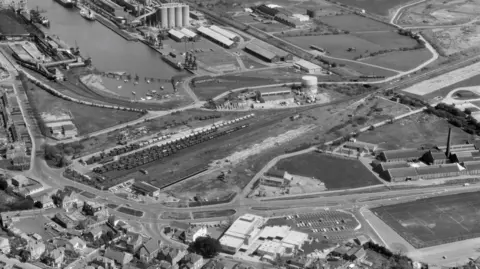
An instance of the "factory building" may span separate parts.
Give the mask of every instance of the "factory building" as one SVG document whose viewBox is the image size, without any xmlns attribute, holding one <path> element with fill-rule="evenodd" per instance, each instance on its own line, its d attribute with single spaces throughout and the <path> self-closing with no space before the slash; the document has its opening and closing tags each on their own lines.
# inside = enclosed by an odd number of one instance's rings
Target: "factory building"
<svg viewBox="0 0 480 269">
<path fill-rule="evenodd" d="M 233 254 L 237 252 L 244 244 L 249 245 L 253 243 L 253 239 L 257 237 L 261 231 L 260 228 L 266 221 L 263 217 L 258 216 L 249 214 L 245 214 L 237 219 L 233 223 L 220 239 L 220 243 L 222 247 L 222 251 L 228 253 Z"/>
<path fill-rule="evenodd" d="M 93 0 L 94 3 L 98 6 L 112 15 L 116 17 L 126 17 L 126 13 L 123 7 L 117 4 L 112 1 L 108 0 Z"/>
<path fill-rule="evenodd" d="M 169 37 L 178 42 L 182 42 L 187 39 L 187 36 L 182 33 L 182 32 L 172 29 L 171 29 L 168 31 Z"/>
<path fill-rule="evenodd" d="M 142 195 L 147 196 L 158 196 L 160 193 L 160 189 L 144 182 L 142 181 L 136 181 L 132 184 L 131 188 Z"/>
<path fill-rule="evenodd" d="M 421 158 L 421 160 L 427 164 L 431 165 L 432 164 L 436 165 L 439 164 L 443 164 L 450 163 L 450 161 L 448 157 L 446 156 L 445 152 L 441 151 L 430 150 L 424 154 Z"/>
<path fill-rule="evenodd" d="M 407 162 L 416 161 L 424 155 L 427 151 L 428 150 L 410 149 L 402 149 L 398 150 L 389 150 L 381 152 L 379 156 L 380 160 L 386 162 Z"/>
<path fill-rule="evenodd" d="M 227 38 L 208 28 L 202 26 L 197 29 L 197 30 L 199 33 L 213 41 L 222 46 L 227 48 L 231 48 L 234 44 L 235 43 L 231 40 Z"/>
<path fill-rule="evenodd" d="M 159 6 L 155 7 L 156 11 L 151 14 L 148 18 L 151 24 L 155 25 L 162 29 L 168 29 L 186 27 L 190 26 L 190 8 L 188 5 L 181 3 L 164 3 Z"/>
<path fill-rule="evenodd" d="M 260 58 L 265 61 L 274 63 L 279 61 L 279 57 L 277 55 L 270 51 L 255 44 L 251 43 L 250 43 L 246 45 L 245 50 L 250 53 L 259 58 Z"/>
<path fill-rule="evenodd" d="M 263 4 L 254 8 L 254 11 L 265 14 L 266 15 L 271 16 L 273 17 L 279 13 L 279 10 L 278 10 L 274 8 L 268 7 L 267 5 Z"/>
<path fill-rule="evenodd" d="M 204 14 L 200 12 L 193 10 L 191 11 L 190 12 L 190 18 L 197 20 L 205 20 Z"/>
<path fill-rule="evenodd" d="M 213 25 L 209 28 L 213 31 L 218 33 L 218 34 L 222 35 L 231 40 L 234 41 L 238 42 L 240 39 L 238 35 L 229 31 L 214 25 Z"/>
<path fill-rule="evenodd" d="M 321 67 L 308 61 L 302 59 L 296 62 L 295 61 L 294 67 L 295 67 L 303 71 L 311 74 L 320 73 L 322 69 Z"/>
<path fill-rule="evenodd" d="M 417 167 L 401 168 L 393 168 L 387 170 L 388 180 L 392 182 L 398 182 L 411 180 L 426 179 L 433 179 L 440 178 L 453 177 L 468 174 L 467 170 L 458 164 L 450 164 L 434 165 Z"/>
</svg>

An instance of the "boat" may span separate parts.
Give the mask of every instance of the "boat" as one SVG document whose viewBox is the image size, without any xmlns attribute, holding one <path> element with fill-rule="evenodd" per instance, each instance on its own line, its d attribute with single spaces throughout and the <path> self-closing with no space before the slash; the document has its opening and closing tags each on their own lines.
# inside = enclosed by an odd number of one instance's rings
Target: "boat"
<svg viewBox="0 0 480 269">
<path fill-rule="evenodd" d="M 80 13 L 81 16 L 88 20 L 93 21 L 95 20 L 95 15 L 92 10 L 85 8 L 81 8 Z"/>
<path fill-rule="evenodd" d="M 74 7 L 74 3 L 70 0 L 54 0 L 58 3 L 67 8 L 72 8 Z"/>
</svg>

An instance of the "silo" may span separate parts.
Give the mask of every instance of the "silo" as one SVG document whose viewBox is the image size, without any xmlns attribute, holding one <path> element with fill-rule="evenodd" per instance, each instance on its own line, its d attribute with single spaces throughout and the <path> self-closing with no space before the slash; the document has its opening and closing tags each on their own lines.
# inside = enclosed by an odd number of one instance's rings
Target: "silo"
<svg viewBox="0 0 480 269">
<path fill-rule="evenodd" d="M 182 7 L 183 25 L 184 27 L 188 27 L 189 26 L 189 22 L 190 14 L 189 7 L 190 6 L 186 5 Z"/>
<path fill-rule="evenodd" d="M 182 12 L 182 7 L 180 6 L 176 6 L 175 9 L 175 21 L 176 27 L 182 27 L 183 23 Z"/>
<path fill-rule="evenodd" d="M 168 9 L 168 28 L 174 28 L 175 26 L 175 8 L 169 6 Z"/>
<path fill-rule="evenodd" d="M 161 12 L 161 28 L 168 28 L 168 12 L 167 8 L 163 7 L 160 8 Z"/>
<path fill-rule="evenodd" d="M 302 86 L 305 92 L 308 93 L 316 95 L 318 91 L 317 86 L 318 80 L 316 76 L 303 76 L 302 79 Z"/>
</svg>

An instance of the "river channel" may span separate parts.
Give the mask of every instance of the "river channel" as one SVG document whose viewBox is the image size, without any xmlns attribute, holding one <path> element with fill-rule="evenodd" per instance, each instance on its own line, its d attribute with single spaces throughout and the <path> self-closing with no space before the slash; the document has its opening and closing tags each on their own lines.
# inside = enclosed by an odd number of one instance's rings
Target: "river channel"
<svg viewBox="0 0 480 269">
<path fill-rule="evenodd" d="M 127 41 L 97 21 L 91 22 L 81 17 L 77 9 L 68 9 L 62 6 L 53 0 L 31 0 L 28 4 L 30 9 L 37 9 L 47 12 L 43 13 L 49 20 L 51 25 L 49 29 L 45 29 L 48 33 L 59 36 L 60 38 L 71 46 L 77 44 L 80 49 L 82 56 L 92 58 L 93 66 L 100 71 L 106 72 L 111 71 L 124 71 L 130 73 L 134 77 L 137 73 L 140 78 L 140 83 L 134 86 L 132 82 L 126 82 L 107 78 L 103 78 L 104 84 L 109 90 L 123 96 L 131 96 L 133 90 L 136 92 L 138 98 L 143 97 L 150 90 L 158 90 L 163 86 L 165 89 L 165 94 L 170 93 L 172 88 L 171 84 L 167 82 L 158 82 L 146 83 L 144 78 L 170 79 L 171 77 L 181 73 L 162 60 L 160 54 L 141 42 Z"/>
</svg>

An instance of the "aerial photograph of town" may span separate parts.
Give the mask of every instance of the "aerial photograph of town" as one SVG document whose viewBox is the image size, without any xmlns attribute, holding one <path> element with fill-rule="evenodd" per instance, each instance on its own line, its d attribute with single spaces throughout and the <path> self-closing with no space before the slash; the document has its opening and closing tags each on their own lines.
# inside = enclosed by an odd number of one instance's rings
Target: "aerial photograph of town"
<svg viewBox="0 0 480 269">
<path fill-rule="evenodd" d="M 480 269 L 480 0 L 0 0 L 0 268 L 47 269 L 348 269 Z"/>
</svg>

